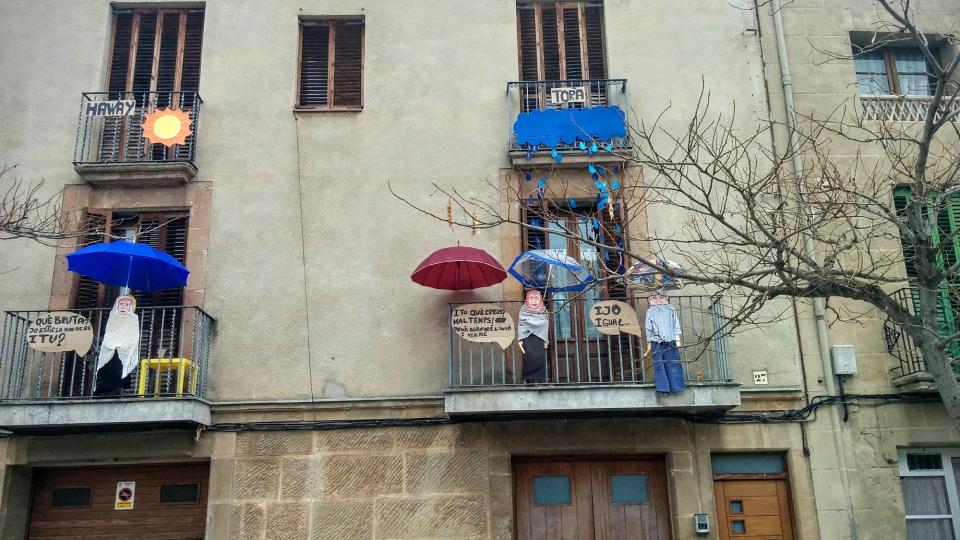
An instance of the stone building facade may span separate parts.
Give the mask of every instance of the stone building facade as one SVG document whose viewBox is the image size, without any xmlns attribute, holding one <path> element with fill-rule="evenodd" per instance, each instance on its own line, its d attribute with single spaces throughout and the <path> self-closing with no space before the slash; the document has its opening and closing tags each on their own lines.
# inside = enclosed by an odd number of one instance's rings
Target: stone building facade
<svg viewBox="0 0 960 540">
<path fill-rule="evenodd" d="M 854 346 L 859 373 L 845 379 L 847 393 L 911 395 L 894 403 L 823 407 L 793 422 L 731 421 L 726 413 L 780 414 L 838 392 L 829 359 L 821 355 L 813 307 L 803 301 L 778 305 L 793 316 L 712 344 L 713 358 L 689 370 L 686 393 L 658 397 L 644 367 L 596 351 L 596 374 L 538 387 L 515 384 L 514 350 L 468 349 L 451 332 L 450 303 L 520 303 L 522 290 L 511 278 L 499 286 L 456 294 L 412 285 L 408 275 L 429 252 L 460 242 L 484 249 L 506 265 L 528 246 L 519 226 L 467 232 L 409 209 L 390 190 L 440 215 L 448 201 L 432 195 L 431 182 L 471 197 L 497 201 L 497 185 L 525 185 L 524 172 L 551 160 L 542 149 L 517 150 L 510 127 L 522 107 L 520 81 L 582 80 L 603 103 L 629 110 L 627 122 L 663 115 L 665 127 L 680 130 L 703 85 L 720 107 L 737 108 L 739 129 L 786 116 L 771 5 L 613 0 L 574 2 L 383 0 L 140 2 L 11 0 L 0 7 L 0 163 L 17 164 L 16 176 L 45 180 L 41 194 L 63 193 L 62 215 L 99 223 L 98 233 L 50 247 L 22 239 L 0 241 L 0 310 L 7 312 L 0 339 L 0 526 L 2 538 L 93 533 L 148 539 L 158 522 L 184 538 L 237 539 L 491 538 L 570 537 L 730 538 L 752 534 L 801 539 L 887 539 L 938 531 L 960 530 L 960 507 L 952 461 L 960 458 L 960 435 L 921 369 L 908 373 L 888 349 L 880 314 L 829 327 L 828 344 Z M 117 291 L 85 282 L 68 270 L 65 256 L 84 242 L 125 239 L 154 243 L 179 257 L 192 274 L 174 296 L 140 296 L 141 362 L 124 395 L 92 399 L 90 357 L 29 352 L 23 341 L 27 322 L 39 311 L 78 311 L 98 326 Z M 872 0 L 795 0 L 780 11 L 797 112 L 816 114 L 858 97 L 854 62 L 822 63 L 824 51 L 844 52 L 883 17 Z M 192 115 L 192 138 L 171 150 L 141 142 L 137 114 L 176 107 Z M 914 8 L 931 35 L 953 35 L 960 9 L 952 0 L 926 0 Z M 911 513 L 902 491 L 942 487 L 946 498 L 940 519 Z M 524 46 L 577 34 L 576 44 L 562 42 L 563 70 L 554 74 L 543 47 L 534 50 L 533 80 L 524 74 Z M 132 118 L 87 116 L 85 102 L 135 100 Z M 675 301 L 687 324 L 707 312 L 700 294 L 686 292 Z M 652 207 L 648 226 L 682 218 Z M 123 507 L 119 483 L 136 484 L 131 509 Z M 565 163 L 615 163 L 569 151 Z M 571 168 L 570 181 L 589 181 Z"/>
</svg>

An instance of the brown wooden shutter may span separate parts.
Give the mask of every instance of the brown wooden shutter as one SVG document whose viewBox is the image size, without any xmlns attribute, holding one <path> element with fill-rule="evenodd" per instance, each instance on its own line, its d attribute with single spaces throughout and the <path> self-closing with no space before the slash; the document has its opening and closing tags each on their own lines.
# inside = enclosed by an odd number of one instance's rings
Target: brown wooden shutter
<svg viewBox="0 0 960 540">
<path fill-rule="evenodd" d="M 584 8 L 584 23 L 586 50 L 586 55 L 589 67 L 588 74 L 589 79 L 603 79 L 607 78 L 605 62 L 603 20 L 603 10 L 601 4 L 586 4 Z"/>
<path fill-rule="evenodd" d="M 564 79 L 581 79 L 585 78 L 585 71 L 583 68 L 583 61 L 581 57 L 581 36 L 580 25 L 579 6 L 575 5 L 561 8 L 561 19 L 563 38 L 564 66 L 565 68 Z"/>
<path fill-rule="evenodd" d="M 303 22 L 301 28 L 300 84 L 298 106 L 304 108 L 310 108 L 327 107 L 329 91 L 328 83 L 330 31 L 330 26 L 326 24 Z"/>
<path fill-rule="evenodd" d="M 86 310 L 100 307 L 103 300 L 104 288 L 100 283 L 79 274 L 73 301 L 73 308 L 77 310 Z M 84 227 L 85 233 L 82 240 L 84 246 L 106 241 L 110 225 L 110 210 L 101 210 L 87 209 L 84 219 Z"/>
<path fill-rule="evenodd" d="M 537 36 L 535 8 L 529 5 L 519 5 L 517 9 L 518 25 L 518 38 L 520 73 L 520 79 L 524 81 L 534 81 L 539 79 Z"/>
<path fill-rule="evenodd" d="M 542 50 L 541 52 L 543 69 L 542 71 L 544 80 L 559 80 L 563 78 L 561 63 L 561 53 L 557 20 L 557 8 L 553 5 L 548 4 L 541 6 L 541 22 L 540 20 Z"/>
<path fill-rule="evenodd" d="M 119 12 L 115 14 L 110 72 L 107 91 L 111 92 L 110 99 L 120 99 L 126 89 L 130 58 L 131 44 L 133 37 L 133 12 Z"/>
<path fill-rule="evenodd" d="M 341 107 L 358 108 L 362 107 L 362 63 L 363 41 L 363 23 L 358 21 L 349 21 L 335 24 L 335 52 L 333 61 L 334 69 L 333 103 L 335 107 Z"/>
<path fill-rule="evenodd" d="M 181 92 L 199 92 L 199 87 L 204 17 L 204 10 L 191 10 L 186 13 L 186 23 L 184 37 L 180 88 Z M 190 108 L 193 104 L 186 101 L 193 96 L 185 96 L 184 108 Z"/>
</svg>

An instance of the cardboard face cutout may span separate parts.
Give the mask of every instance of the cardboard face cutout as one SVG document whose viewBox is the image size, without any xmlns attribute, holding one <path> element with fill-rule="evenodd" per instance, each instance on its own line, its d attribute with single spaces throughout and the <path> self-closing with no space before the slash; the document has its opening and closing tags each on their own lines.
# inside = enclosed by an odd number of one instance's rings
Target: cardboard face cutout
<svg viewBox="0 0 960 540">
<path fill-rule="evenodd" d="M 536 290 L 527 291 L 526 300 L 524 305 L 527 310 L 534 312 L 541 312 L 545 310 L 545 307 L 543 303 L 542 294 Z"/>
<path fill-rule="evenodd" d="M 130 296 L 125 295 L 118 297 L 115 303 L 115 311 L 118 316 L 128 316 L 132 314 L 135 308 L 135 299 Z"/>
</svg>

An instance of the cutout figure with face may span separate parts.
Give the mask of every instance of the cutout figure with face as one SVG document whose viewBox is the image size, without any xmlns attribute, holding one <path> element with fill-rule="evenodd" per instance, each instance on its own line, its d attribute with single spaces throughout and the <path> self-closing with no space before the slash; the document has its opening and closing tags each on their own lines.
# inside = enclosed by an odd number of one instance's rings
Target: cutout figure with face
<svg viewBox="0 0 960 540">
<path fill-rule="evenodd" d="M 140 328 L 139 319 L 135 312 L 136 306 L 136 301 L 134 297 L 127 295 L 121 295 L 115 301 L 109 315 L 100 348 L 97 364 L 97 372 L 103 371 L 98 378 L 95 393 L 101 393 L 118 389 L 123 381 L 136 367 L 139 361 L 140 349 Z M 113 361 L 119 363 L 119 369 L 102 369 Z"/>
<path fill-rule="evenodd" d="M 546 365 L 546 351 L 549 341 L 549 315 L 543 302 L 543 296 L 541 292 L 536 290 L 527 291 L 525 303 L 520 310 L 518 328 L 518 339 L 519 347 L 523 356 L 523 377 L 526 382 L 542 383 L 547 382 Z"/>
</svg>

